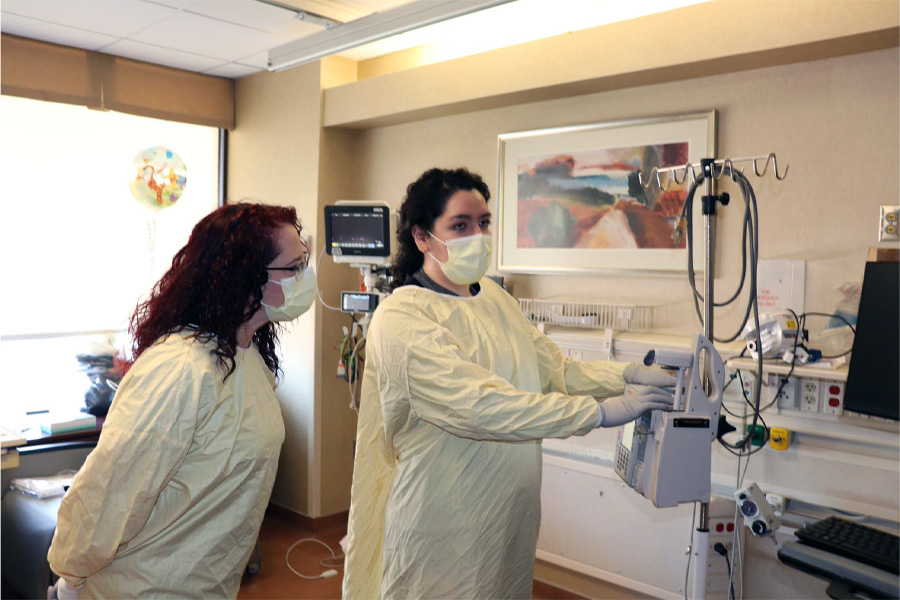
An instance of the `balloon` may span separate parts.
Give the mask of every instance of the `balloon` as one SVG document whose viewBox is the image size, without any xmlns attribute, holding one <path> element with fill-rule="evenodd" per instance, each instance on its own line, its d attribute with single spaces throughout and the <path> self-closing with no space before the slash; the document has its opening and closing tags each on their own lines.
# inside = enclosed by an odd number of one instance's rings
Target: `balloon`
<svg viewBox="0 0 900 600">
<path fill-rule="evenodd" d="M 183 161 L 177 153 L 162 146 L 156 146 L 139 152 L 133 159 L 134 175 L 130 185 L 131 192 L 136 199 L 143 204 L 158 211 L 174 205 L 183 195 L 187 180 L 187 169 Z"/>
</svg>

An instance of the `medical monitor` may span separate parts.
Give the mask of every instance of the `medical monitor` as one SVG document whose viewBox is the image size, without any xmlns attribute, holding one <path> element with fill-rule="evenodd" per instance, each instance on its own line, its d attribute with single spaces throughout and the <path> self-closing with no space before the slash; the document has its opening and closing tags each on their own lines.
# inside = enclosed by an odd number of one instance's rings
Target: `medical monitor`
<svg viewBox="0 0 900 600">
<path fill-rule="evenodd" d="M 864 277 L 844 401 L 844 410 L 862 414 L 896 420 L 900 417 L 900 393 L 898 389 L 898 369 L 900 365 L 900 262 L 866 262 Z"/>
<path fill-rule="evenodd" d="M 354 203 L 325 206 L 325 237 L 326 251 L 336 262 L 374 264 L 383 264 L 390 254 L 390 209 L 386 205 Z"/>
</svg>

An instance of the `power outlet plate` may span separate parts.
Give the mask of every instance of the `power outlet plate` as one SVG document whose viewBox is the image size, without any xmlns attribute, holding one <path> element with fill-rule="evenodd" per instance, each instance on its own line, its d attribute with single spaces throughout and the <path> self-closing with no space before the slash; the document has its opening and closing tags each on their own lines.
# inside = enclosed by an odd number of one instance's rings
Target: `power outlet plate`
<svg viewBox="0 0 900 600">
<path fill-rule="evenodd" d="M 900 240 L 900 223 L 898 223 L 898 217 L 900 217 L 900 205 L 882 205 L 880 209 L 878 239 L 880 241 L 896 241 Z"/>
<path fill-rule="evenodd" d="M 710 578 L 717 575 L 727 575 L 728 570 L 727 563 L 724 557 L 714 550 L 715 543 L 722 543 L 728 551 L 729 559 L 733 552 L 734 534 L 735 528 L 734 517 L 722 517 L 711 517 L 709 521 L 709 531 L 707 561 L 707 573 Z M 720 590 L 710 590 L 708 586 L 708 591 L 722 591 Z M 739 526 L 744 526 L 741 522 Z M 718 586 L 711 586 L 715 588 Z"/>
<path fill-rule="evenodd" d="M 840 415 L 843 411 L 844 389 L 845 383 L 836 381 L 824 381 L 821 383 L 822 393 L 822 412 L 826 414 Z"/>
<path fill-rule="evenodd" d="M 822 382 L 817 379 L 802 379 L 800 385 L 800 410 L 806 412 L 818 412 L 819 403 L 821 392 Z"/>
<path fill-rule="evenodd" d="M 769 374 L 767 382 L 768 383 L 767 392 L 768 404 L 774 400 L 780 410 L 796 410 L 798 407 L 798 387 L 796 378 L 791 378 L 787 380 L 777 397 L 775 396 L 784 379 L 779 375 L 773 374 Z"/>
</svg>

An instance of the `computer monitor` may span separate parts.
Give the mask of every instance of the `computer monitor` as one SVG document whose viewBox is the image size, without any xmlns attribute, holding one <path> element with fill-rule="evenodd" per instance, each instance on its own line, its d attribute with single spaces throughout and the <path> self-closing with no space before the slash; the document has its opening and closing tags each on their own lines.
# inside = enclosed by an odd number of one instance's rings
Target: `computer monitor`
<svg viewBox="0 0 900 600">
<path fill-rule="evenodd" d="M 339 204 L 325 207 L 325 236 L 326 252 L 337 262 L 357 264 L 384 264 L 390 254 L 390 208 L 385 205 L 351 203 L 353 204 Z"/>
<path fill-rule="evenodd" d="M 900 262 L 866 262 L 864 277 L 844 401 L 844 410 L 862 414 L 896 420 L 900 419 L 900 393 L 898 389 L 898 370 L 900 366 Z"/>
</svg>

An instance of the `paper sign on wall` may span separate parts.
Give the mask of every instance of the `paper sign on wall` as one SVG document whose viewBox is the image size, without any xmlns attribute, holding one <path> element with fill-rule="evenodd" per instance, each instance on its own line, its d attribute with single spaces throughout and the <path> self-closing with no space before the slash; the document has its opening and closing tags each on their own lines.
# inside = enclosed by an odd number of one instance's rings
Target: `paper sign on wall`
<svg viewBox="0 0 900 600">
<path fill-rule="evenodd" d="M 760 313 L 780 309 L 790 309 L 799 315 L 804 311 L 805 269 L 805 262 L 801 260 L 779 260 L 771 259 L 758 261 L 757 293 Z"/>
</svg>

